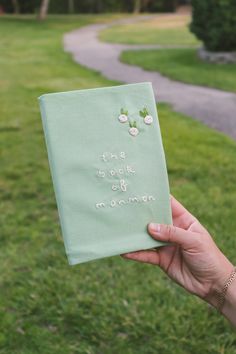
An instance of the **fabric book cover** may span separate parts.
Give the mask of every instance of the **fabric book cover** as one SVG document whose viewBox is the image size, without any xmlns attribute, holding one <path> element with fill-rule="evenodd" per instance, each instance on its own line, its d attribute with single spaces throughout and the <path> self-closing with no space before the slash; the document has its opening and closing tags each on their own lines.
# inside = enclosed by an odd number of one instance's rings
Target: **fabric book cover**
<svg viewBox="0 0 236 354">
<path fill-rule="evenodd" d="M 40 106 L 50 166 L 67 257 L 71 265 L 133 251 L 157 247 L 162 244 L 149 237 L 147 230 L 147 224 L 151 221 L 168 224 L 172 224 L 168 179 L 160 129 L 158 120 L 155 100 L 151 83 L 141 83 L 101 88 L 46 94 L 39 97 Z"/>
</svg>

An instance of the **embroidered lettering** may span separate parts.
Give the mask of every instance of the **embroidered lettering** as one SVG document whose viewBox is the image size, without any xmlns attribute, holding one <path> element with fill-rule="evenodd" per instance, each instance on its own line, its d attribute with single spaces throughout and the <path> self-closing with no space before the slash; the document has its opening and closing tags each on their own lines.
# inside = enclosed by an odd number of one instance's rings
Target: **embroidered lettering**
<svg viewBox="0 0 236 354">
<path fill-rule="evenodd" d="M 126 184 L 125 180 L 121 179 L 123 180 L 120 180 L 120 187 L 123 192 L 126 192 L 127 190 L 127 182 Z"/>
<path fill-rule="evenodd" d="M 102 201 L 101 203 L 97 203 L 96 206 L 96 208 L 104 208 L 105 206 L 105 205 Z"/>
<path fill-rule="evenodd" d="M 116 205 L 116 201 L 115 200 L 111 200 L 111 204 L 110 202 L 111 207 L 115 207 Z"/>
<path fill-rule="evenodd" d="M 105 177 L 105 172 L 100 170 L 97 171 L 97 176 L 103 178 Z"/>
<path fill-rule="evenodd" d="M 138 198 L 136 197 L 129 197 L 128 201 L 129 199 L 129 203 L 136 202 L 138 202 Z"/>
</svg>

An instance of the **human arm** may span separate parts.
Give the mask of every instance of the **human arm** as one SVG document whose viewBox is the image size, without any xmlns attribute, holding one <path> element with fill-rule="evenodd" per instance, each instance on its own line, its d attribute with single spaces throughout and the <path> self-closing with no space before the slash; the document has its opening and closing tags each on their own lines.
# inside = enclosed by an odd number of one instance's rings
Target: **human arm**
<svg viewBox="0 0 236 354">
<path fill-rule="evenodd" d="M 218 307 L 218 299 L 217 294 L 221 292 L 225 284 L 234 270 L 234 266 L 221 251 L 217 246 L 208 232 L 199 222 L 196 218 L 187 211 L 177 200 L 172 197 L 171 201 L 173 220 L 173 225 L 162 225 L 151 223 L 148 226 L 148 231 L 153 238 L 160 241 L 170 242 L 172 244 L 161 247 L 156 250 L 148 250 L 129 253 L 122 256 L 125 258 L 157 265 L 173 280 L 191 293 L 196 295 L 209 303 L 214 307 Z M 236 278 L 227 290 L 223 307 L 221 312 L 232 324 L 236 326 Z"/>
</svg>

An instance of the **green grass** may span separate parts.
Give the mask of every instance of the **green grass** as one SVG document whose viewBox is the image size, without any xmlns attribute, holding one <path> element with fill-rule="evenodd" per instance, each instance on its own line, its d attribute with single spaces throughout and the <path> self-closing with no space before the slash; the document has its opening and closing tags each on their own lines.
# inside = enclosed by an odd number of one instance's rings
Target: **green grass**
<svg viewBox="0 0 236 354">
<path fill-rule="evenodd" d="M 131 262 L 115 257 L 72 267 L 68 266 L 62 241 L 48 164 L 37 99 L 40 94 L 47 92 L 108 85 L 113 85 L 98 74 L 73 63 L 71 57 L 62 51 L 61 34 L 77 26 L 111 18 L 85 17 L 70 17 L 53 18 L 41 25 L 30 19 L 0 19 L 0 62 L 1 66 L 0 83 L 1 102 L 0 107 L 0 251 L 0 354 L 77 354 L 150 354 L 154 353 L 177 354 L 197 354 L 236 353 L 236 336 L 226 321 L 200 301 L 171 282 L 155 267 Z M 196 122 L 172 111 L 168 106 L 160 105 L 159 112 L 167 158 L 172 192 L 208 227 L 222 249 L 235 264 L 236 196 L 235 180 L 236 170 L 236 144 L 224 136 L 208 129 Z"/>
<path fill-rule="evenodd" d="M 198 58 L 196 50 L 192 49 L 163 49 L 161 50 L 129 51 L 123 52 L 121 56 L 121 60 L 132 65 L 136 65 L 148 70 L 157 71 L 170 78 L 192 84 L 200 85 L 217 88 L 223 90 L 236 92 L 236 64 L 216 64 L 203 62 Z"/>
<path fill-rule="evenodd" d="M 124 25 L 116 25 L 104 30 L 100 34 L 100 39 L 109 42 L 129 44 L 149 44 L 172 45 L 187 45 L 194 46 L 200 43 L 193 34 L 189 31 L 188 24 L 190 21 L 190 17 L 185 15 L 159 15 L 158 17 L 140 22 L 132 23 Z"/>
</svg>

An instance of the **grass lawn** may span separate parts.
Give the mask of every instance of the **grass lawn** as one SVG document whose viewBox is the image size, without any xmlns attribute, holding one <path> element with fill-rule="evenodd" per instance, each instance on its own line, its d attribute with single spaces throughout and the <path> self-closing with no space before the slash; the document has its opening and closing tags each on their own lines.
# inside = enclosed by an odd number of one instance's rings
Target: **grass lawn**
<svg viewBox="0 0 236 354">
<path fill-rule="evenodd" d="M 123 25 L 116 25 L 104 30 L 100 34 L 100 39 L 109 42 L 133 44 L 149 44 L 172 45 L 188 45 L 192 46 L 197 45 L 200 43 L 193 34 L 189 31 L 188 26 L 190 19 L 189 15 L 173 15 L 169 14 L 167 15 L 160 15 L 154 18 L 140 22 Z"/>
<path fill-rule="evenodd" d="M 114 84 L 99 75 L 74 63 L 69 55 L 62 52 L 62 33 L 78 26 L 97 21 L 111 19 L 111 17 L 78 16 L 54 18 L 40 24 L 31 19 L 0 18 L 0 48 L 1 54 L 0 93 L 1 97 L 0 114 L 0 269 L 0 354 L 7 354 L 101 354 L 158 354 L 198 354 L 236 353 L 236 337 L 227 322 L 198 299 L 189 295 L 166 278 L 159 269 L 149 265 L 139 264 L 116 257 L 72 267 L 68 266 L 63 245 L 49 170 L 37 99 L 42 93 L 108 85 Z M 236 220 L 235 216 L 236 204 L 235 176 L 236 172 L 236 143 L 225 137 L 182 115 L 172 112 L 168 106 L 160 105 L 159 112 L 167 158 L 172 193 L 184 203 L 209 229 L 225 253 L 236 263 Z"/>
<path fill-rule="evenodd" d="M 236 64 L 212 64 L 201 61 L 198 57 L 195 49 L 163 49 L 161 50 L 129 51 L 122 52 L 121 60 L 132 65 L 136 65 L 148 70 L 157 71 L 170 78 L 188 83 L 212 87 L 228 91 L 236 92 Z"/>
</svg>

